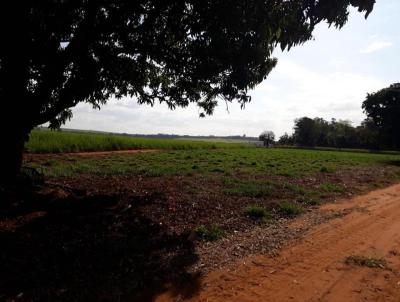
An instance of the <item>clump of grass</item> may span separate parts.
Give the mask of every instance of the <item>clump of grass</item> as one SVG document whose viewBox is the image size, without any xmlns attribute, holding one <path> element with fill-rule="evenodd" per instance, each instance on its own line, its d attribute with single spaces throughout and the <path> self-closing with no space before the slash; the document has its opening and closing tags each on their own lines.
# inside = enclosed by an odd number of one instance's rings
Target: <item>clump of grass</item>
<svg viewBox="0 0 400 302">
<path fill-rule="evenodd" d="M 385 260 L 381 258 L 368 257 L 360 255 L 352 255 L 345 258 L 345 263 L 349 265 L 351 264 L 373 268 L 377 268 L 388 269 L 387 264 Z"/>
<path fill-rule="evenodd" d="M 296 184 L 289 183 L 285 183 L 284 186 L 284 188 L 288 189 L 293 192 L 297 194 L 303 194 L 303 195 L 308 193 L 308 192 L 303 186 Z"/>
<path fill-rule="evenodd" d="M 321 201 L 312 197 L 306 198 L 308 197 L 303 197 L 305 198 L 301 199 L 301 202 L 305 203 L 304 204 L 312 206 L 319 205 L 321 204 Z"/>
<path fill-rule="evenodd" d="M 325 166 L 323 166 L 320 168 L 320 172 L 325 173 L 330 173 L 334 171 L 332 169 Z"/>
<path fill-rule="evenodd" d="M 194 230 L 195 234 L 201 239 L 207 241 L 214 241 L 222 238 L 225 234 L 224 230 L 219 226 L 214 224 L 212 225 L 207 227 L 203 225 L 197 226 Z"/>
<path fill-rule="evenodd" d="M 318 192 L 309 190 L 311 191 L 308 191 L 304 194 L 298 197 L 297 200 L 299 202 L 303 204 L 312 206 L 321 204 L 320 195 Z"/>
<path fill-rule="evenodd" d="M 300 214 L 304 212 L 304 208 L 294 203 L 286 201 L 279 203 L 279 208 L 280 212 L 287 216 L 295 216 Z"/>
<path fill-rule="evenodd" d="M 257 205 L 253 204 L 254 205 L 248 205 L 244 210 L 244 214 L 248 216 L 253 219 L 263 221 L 267 221 L 265 220 L 271 219 L 271 214 L 269 210 L 262 206 Z"/>
<path fill-rule="evenodd" d="M 54 160 L 53 160 L 49 159 L 51 160 L 47 160 L 41 164 L 44 166 L 49 166 L 49 167 L 54 165 L 55 163 L 56 165 L 56 161 Z"/>
<path fill-rule="evenodd" d="M 224 169 L 219 168 L 215 168 L 211 170 L 211 172 L 224 173 L 225 172 Z"/>
<path fill-rule="evenodd" d="M 341 193 L 345 192 L 346 189 L 341 185 L 332 183 L 323 183 L 325 184 L 321 184 L 319 187 L 322 191 L 329 192 Z"/>
<path fill-rule="evenodd" d="M 237 183 L 235 183 L 233 188 L 225 190 L 225 191 L 228 195 L 241 196 L 251 197 L 258 198 L 269 196 L 273 193 L 273 187 L 271 184 L 267 184 L 248 181 L 245 182 Z"/>
</svg>

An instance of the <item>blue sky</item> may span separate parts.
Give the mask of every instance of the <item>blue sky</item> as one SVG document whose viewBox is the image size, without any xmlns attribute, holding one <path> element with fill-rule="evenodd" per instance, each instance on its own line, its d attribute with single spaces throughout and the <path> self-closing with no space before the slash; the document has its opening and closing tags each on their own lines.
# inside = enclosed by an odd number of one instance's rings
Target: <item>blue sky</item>
<svg viewBox="0 0 400 302">
<path fill-rule="evenodd" d="M 286 132 L 292 133 L 294 119 L 302 116 L 344 119 L 352 121 L 356 126 L 365 118 L 360 105 L 368 92 L 373 92 L 396 82 L 400 82 L 400 0 L 377 0 L 374 10 L 366 21 L 361 13 L 352 10 L 347 24 L 340 31 L 321 23 L 314 33 L 314 40 L 285 52 L 276 51 L 274 55 L 278 58 L 278 65 L 264 82 L 251 91 L 252 102 L 243 110 L 235 103 L 229 105 L 229 113 L 226 108 L 225 103 L 221 101 L 213 116 L 198 118 L 199 113 L 196 106 L 170 111 L 163 105 L 150 106 L 144 105 L 139 106 L 135 101 L 130 99 L 112 100 L 99 111 L 86 104 L 81 104 L 73 109 L 74 117 L 64 126 L 70 128 L 132 133 L 170 133 L 196 135 L 241 135 L 256 136 L 264 130 L 273 130 L 278 136 Z"/>
</svg>

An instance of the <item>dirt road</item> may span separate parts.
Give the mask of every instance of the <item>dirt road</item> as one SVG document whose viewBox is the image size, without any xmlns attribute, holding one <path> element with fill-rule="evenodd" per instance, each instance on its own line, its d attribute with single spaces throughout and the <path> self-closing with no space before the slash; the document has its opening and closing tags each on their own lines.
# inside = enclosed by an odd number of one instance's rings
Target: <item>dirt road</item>
<svg viewBox="0 0 400 302">
<path fill-rule="evenodd" d="M 305 236 L 284 249 L 278 257 L 255 256 L 243 259 L 236 265 L 226 269 L 212 272 L 201 279 L 198 288 L 191 297 L 182 297 L 182 289 L 165 293 L 156 298 L 156 302 L 177 301 L 253 301 L 390 301 L 400 301 L 400 184 L 357 197 L 321 207 L 322 211 L 340 211 L 352 209 L 346 216 L 333 219 L 312 229 Z M 352 255 L 379 258 L 386 260 L 387 268 L 378 268 L 345 264 L 345 258 Z"/>
</svg>

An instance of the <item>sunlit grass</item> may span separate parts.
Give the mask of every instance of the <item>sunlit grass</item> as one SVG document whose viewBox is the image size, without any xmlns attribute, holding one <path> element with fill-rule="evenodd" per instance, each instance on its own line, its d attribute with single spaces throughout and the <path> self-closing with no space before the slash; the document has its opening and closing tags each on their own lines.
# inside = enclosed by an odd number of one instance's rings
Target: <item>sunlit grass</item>
<svg viewBox="0 0 400 302">
<path fill-rule="evenodd" d="M 231 146 L 226 149 L 218 149 L 164 150 L 152 153 L 144 153 L 132 155 L 120 155 L 116 154 L 105 157 L 81 157 L 70 155 L 64 155 L 56 159 L 42 158 L 26 164 L 36 167 L 46 175 L 56 177 L 77 175 L 83 173 L 108 176 L 125 174 L 130 175 L 158 176 L 167 175 L 192 175 L 196 174 L 209 175 L 214 175 L 220 179 L 226 179 L 226 194 L 260 197 L 269 195 L 274 192 L 273 184 L 253 179 L 258 176 L 262 179 L 267 176 L 283 177 L 288 180 L 320 173 L 321 166 L 328 167 L 333 171 L 347 169 L 359 166 L 385 166 L 398 167 L 395 163 L 400 160 L 398 156 L 392 155 L 322 151 L 286 149 L 243 148 L 239 147 L 234 148 L 235 144 L 225 144 Z M 322 192 L 343 192 L 345 188 L 337 184 L 323 183 L 319 189 Z M 296 185 L 289 185 L 285 188 L 297 194 L 310 195 L 306 188 Z M 307 196 L 314 199 L 318 196 Z"/>
<path fill-rule="evenodd" d="M 122 150 L 133 149 L 157 149 L 182 150 L 205 149 L 217 149 L 244 148 L 255 147 L 252 145 L 241 143 L 232 143 L 213 141 L 167 139 L 134 137 L 125 135 L 80 132 L 62 131 L 53 131 L 43 129 L 32 131 L 30 138 L 25 147 L 27 152 L 36 153 L 50 153 L 73 152 L 100 151 Z"/>
</svg>

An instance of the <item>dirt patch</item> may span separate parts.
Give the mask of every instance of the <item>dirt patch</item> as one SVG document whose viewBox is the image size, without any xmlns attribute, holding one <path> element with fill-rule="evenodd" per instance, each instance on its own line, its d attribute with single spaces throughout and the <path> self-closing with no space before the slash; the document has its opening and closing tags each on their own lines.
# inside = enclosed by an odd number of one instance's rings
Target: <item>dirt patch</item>
<svg viewBox="0 0 400 302">
<path fill-rule="evenodd" d="M 400 184 L 385 189 L 375 191 L 366 195 L 322 207 L 322 211 L 347 211 L 363 207 L 364 211 L 352 211 L 340 219 L 331 220 L 312 229 L 300 240 L 283 249 L 277 257 L 255 256 L 245 258 L 230 267 L 212 272 L 201 279 L 198 291 L 193 293 L 192 297 L 185 296 L 185 301 L 334 301 L 399 301 L 400 293 L 400 259 L 397 252 L 400 248 L 400 219 Z M 363 259 L 379 259 L 392 269 L 384 270 L 379 267 L 351 266 L 345 261 L 350 255 L 362 255 Z M 175 288 L 158 297 L 155 301 L 181 301 L 182 294 Z"/>
<path fill-rule="evenodd" d="M 328 183 L 339 184 L 345 188 L 346 192 L 323 192 L 320 202 L 331 202 L 344 197 L 349 197 L 369 190 L 377 184 L 377 180 L 382 181 L 381 186 L 390 185 L 390 181 L 384 178 L 388 170 L 377 168 L 359 168 L 345 172 L 331 173 L 322 173 L 318 175 L 299 178 L 290 178 L 279 176 L 249 179 L 240 176 L 236 176 L 237 181 L 245 180 L 251 182 L 270 182 L 278 185 L 271 194 L 262 197 L 238 196 L 226 193 L 226 186 L 223 182 L 223 178 L 207 175 L 146 177 L 139 175 L 114 176 L 104 177 L 93 175 L 81 175 L 77 178 L 51 179 L 50 183 L 69 189 L 80 194 L 93 195 L 115 195 L 126 201 L 138 197 L 144 200 L 151 198 L 152 202 L 142 202 L 138 207 L 142 214 L 154 222 L 162 224 L 172 233 L 182 234 L 191 232 L 196 226 L 215 224 L 219 225 L 229 234 L 237 234 L 260 225 L 242 213 L 248 204 L 259 204 L 271 210 L 274 219 L 285 224 L 288 220 L 283 219 L 278 212 L 278 205 L 282 200 L 291 201 L 296 201 L 308 211 L 318 207 L 299 199 L 301 194 L 292 190 L 289 185 L 299 185 L 304 188 L 317 190 L 322 183 Z"/>
</svg>

